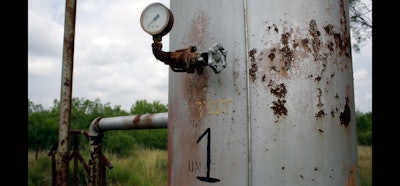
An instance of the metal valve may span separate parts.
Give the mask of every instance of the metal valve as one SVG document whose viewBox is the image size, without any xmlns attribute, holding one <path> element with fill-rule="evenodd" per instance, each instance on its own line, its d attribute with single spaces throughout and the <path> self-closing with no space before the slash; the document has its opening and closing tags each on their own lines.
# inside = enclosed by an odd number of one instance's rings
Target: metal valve
<svg viewBox="0 0 400 186">
<path fill-rule="evenodd" d="M 227 63 L 226 62 L 226 57 L 227 51 L 218 43 L 216 43 L 206 52 L 201 53 L 201 59 L 199 59 L 199 61 L 204 60 L 206 61 L 204 63 L 210 67 L 215 73 L 220 73 L 222 69 L 226 67 Z"/>
<path fill-rule="evenodd" d="M 197 47 L 193 46 L 183 49 L 176 50 L 175 52 L 166 52 L 162 51 L 161 36 L 153 36 L 153 42 L 152 47 L 154 56 L 159 60 L 170 66 L 171 70 L 175 72 L 182 72 L 193 73 L 197 70 L 200 74 L 203 70 L 203 66 L 208 66 L 216 73 L 220 73 L 222 69 L 226 67 L 226 57 L 227 51 L 218 43 L 215 44 L 210 48 L 206 51 L 201 53 L 196 53 Z"/>
</svg>

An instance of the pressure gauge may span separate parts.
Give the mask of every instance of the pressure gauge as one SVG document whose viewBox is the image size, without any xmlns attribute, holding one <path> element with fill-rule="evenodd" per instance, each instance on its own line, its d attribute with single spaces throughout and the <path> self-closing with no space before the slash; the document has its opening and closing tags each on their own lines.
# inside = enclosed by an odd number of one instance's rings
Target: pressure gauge
<svg viewBox="0 0 400 186">
<path fill-rule="evenodd" d="M 152 3 L 145 8 L 142 13 L 140 19 L 141 26 L 144 31 L 151 35 L 155 36 L 163 36 L 167 34 L 171 29 L 173 25 L 174 20 L 172 12 L 165 6 L 163 4 L 159 3 Z"/>
</svg>

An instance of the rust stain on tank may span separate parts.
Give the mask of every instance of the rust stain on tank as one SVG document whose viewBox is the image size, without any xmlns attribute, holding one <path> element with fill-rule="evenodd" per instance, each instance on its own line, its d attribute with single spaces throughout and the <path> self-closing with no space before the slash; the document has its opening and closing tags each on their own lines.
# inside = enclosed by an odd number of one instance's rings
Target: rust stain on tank
<svg viewBox="0 0 400 186">
<path fill-rule="evenodd" d="M 299 45 L 299 43 L 295 40 L 291 41 L 294 43 L 292 45 L 294 49 L 298 47 Z"/>
<path fill-rule="evenodd" d="M 288 112 L 285 106 L 284 105 L 286 102 L 286 100 L 284 100 L 278 99 L 277 101 L 273 101 L 273 106 L 269 107 L 274 111 L 274 114 L 278 116 L 278 118 L 281 116 L 287 115 L 287 111 Z"/>
<path fill-rule="evenodd" d="M 276 34 L 277 32 L 278 34 L 279 30 L 276 25 L 276 24 L 271 25 L 273 26 L 267 26 L 266 31 L 269 32 L 271 30 L 275 31 Z M 265 22 L 266 24 L 268 23 L 266 22 Z"/>
<path fill-rule="evenodd" d="M 262 77 L 262 82 L 265 82 L 266 80 L 266 75 L 265 73 Z"/>
<path fill-rule="evenodd" d="M 339 33 L 335 33 L 333 37 L 334 37 L 336 49 L 337 47 L 339 50 L 339 54 L 341 55 L 346 48 L 345 43 L 342 38 L 341 34 Z M 344 53 L 347 55 L 349 54 Z"/>
<path fill-rule="evenodd" d="M 202 11 L 198 11 L 194 18 L 193 18 L 191 22 L 189 35 L 188 38 L 187 42 L 188 41 L 187 45 L 194 45 L 198 47 L 198 49 L 203 49 L 206 42 L 209 37 L 209 27 L 208 29 L 209 23 L 209 19 L 206 14 Z"/>
<path fill-rule="evenodd" d="M 346 103 L 344 107 L 344 111 L 340 113 L 340 117 L 339 115 L 341 125 L 344 125 L 346 128 L 350 123 L 351 117 L 351 113 L 349 103 L 349 99 L 350 98 L 346 97 Z"/>
<path fill-rule="evenodd" d="M 174 74 L 175 78 L 175 93 L 171 96 L 177 101 L 170 104 L 175 106 L 175 110 L 169 109 L 169 113 L 174 113 L 175 117 L 168 120 L 172 123 L 168 123 L 169 127 L 174 132 L 169 132 L 169 140 L 172 140 L 174 144 L 168 147 L 171 149 L 169 156 L 169 160 L 170 170 L 177 176 L 177 180 L 173 184 L 177 181 L 183 185 L 189 185 L 191 178 L 187 177 L 188 173 L 188 163 L 197 161 L 202 159 L 203 152 L 199 145 L 196 145 L 196 138 L 201 135 L 206 117 L 199 117 L 200 107 L 199 109 L 200 104 L 204 105 L 208 100 L 207 96 L 209 92 L 209 76 L 212 71 L 207 69 L 201 74 L 194 73 L 192 74 L 181 74 L 183 73 Z M 188 154 L 191 156 L 180 156 L 179 153 L 184 154 Z"/>
<path fill-rule="evenodd" d="M 272 61 L 273 61 L 275 57 L 275 53 L 276 49 L 274 48 L 272 48 L 269 55 L 268 54 L 268 58 Z"/>
<path fill-rule="evenodd" d="M 332 52 L 334 51 L 334 43 L 332 42 L 328 42 L 327 44 L 327 48 Z"/>
<path fill-rule="evenodd" d="M 289 78 L 289 71 L 294 67 L 295 57 L 297 54 L 301 57 L 305 57 L 307 55 L 303 53 L 295 53 L 295 50 L 299 50 L 302 45 L 302 41 L 296 38 L 296 34 L 301 33 L 299 27 L 294 28 L 290 28 L 283 26 L 284 31 L 279 35 L 275 35 L 281 38 L 280 39 L 279 42 L 265 42 L 265 45 L 270 45 L 270 47 L 263 49 L 262 52 L 264 53 L 263 57 L 269 61 L 268 66 L 265 67 L 265 69 L 269 69 L 270 71 L 277 72 L 280 78 Z M 266 30 L 267 34 L 274 34 L 272 35 L 278 34 L 279 30 L 276 24 L 268 25 Z M 271 33 L 272 30 L 276 32 Z"/>
<path fill-rule="evenodd" d="M 319 88 L 317 88 L 318 94 L 317 93 L 318 101 L 317 106 L 320 110 L 316 113 L 315 114 L 314 116 L 317 118 L 320 118 L 326 115 L 325 111 L 322 108 L 324 105 L 321 100 L 322 94 L 322 90 Z"/>
<path fill-rule="evenodd" d="M 342 50 L 345 54 L 347 57 L 351 57 L 351 42 L 350 44 L 351 39 L 349 29 L 347 28 L 348 26 L 347 21 L 348 15 L 346 15 L 348 8 L 345 7 L 344 4 L 343 0 L 341 0 L 340 3 L 340 10 L 341 14 L 340 18 L 340 22 L 342 26 L 343 39 L 342 42 Z"/>
<path fill-rule="evenodd" d="M 285 85 L 282 83 L 277 85 L 273 85 L 272 79 L 268 85 L 268 86 L 272 88 L 270 88 L 270 92 L 274 95 L 279 98 L 284 98 L 287 93 L 287 91 Z"/>
<path fill-rule="evenodd" d="M 248 55 L 249 55 L 250 60 L 251 64 L 251 66 L 249 70 L 249 74 L 250 78 L 252 81 L 253 83 L 256 79 L 256 72 L 258 68 L 257 64 L 256 63 L 255 55 L 257 51 L 254 47 L 253 49 L 250 50 Z"/>
<path fill-rule="evenodd" d="M 256 81 L 256 72 L 259 73 L 260 69 L 269 69 L 271 73 L 262 72 L 259 76 L 262 82 L 268 82 L 272 85 L 270 79 L 274 79 L 272 71 L 280 73 L 281 77 L 285 77 L 291 70 L 291 77 L 297 73 L 301 75 L 302 71 L 296 71 L 297 67 L 302 67 L 301 61 L 308 57 L 319 63 L 316 70 L 306 77 L 311 78 L 317 83 L 318 95 L 317 93 L 318 101 L 316 104 L 317 108 L 314 112 L 314 116 L 318 118 L 323 117 L 329 114 L 333 117 L 339 115 L 338 109 L 324 108 L 322 93 L 329 93 L 329 88 L 321 90 L 322 83 L 329 87 L 334 85 L 332 80 L 335 76 L 336 71 L 332 71 L 331 65 L 349 61 L 348 58 L 343 58 L 342 54 L 349 57 L 350 45 L 347 28 L 344 22 L 337 26 L 330 24 L 318 27 L 316 20 L 311 18 L 305 28 L 308 32 L 306 36 L 300 31 L 301 27 L 284 27 L 289 25 L 284 25 L 280 35 L 280 42 L 263 42 L 268 47 L 264 49 L 260 49 L 264 54 L 264 60 L 269 63 L 262 63 L 256 56 L 257 51 L 249 52 L 250 60 L 254 62 L 254 68 L 250 69 L 249 73 L 254 75 L 252 81 Z M 272 108 L 275 114 L 280 116 L 284 115 L 279 108 L 284 108 L 284 99 L 276 95 L 280 91 L 279 87 L 274 87 L 270 86 L 271 93 L 279 98 L 273 102 Z M 271 24 L 266 27 L 267 34 L 263 39 L 268 37 L 268 35 L 277 36 L 278 30 L 275 24 Z M 339 68 L 343 69 L 350 67 L 350 64 L 345 64 Z M 344 18 L 346 12 L 344 7 L 341 9 Z M 297 34 L 292 30 L 298 30 Z M 277 31 L 273 32 L 275 27 Z"/>
<path fill-rule="evenodd" d="M 332 118 L 334 118 L 335 117 L 338 110 L 336 107 L 336 109 L 332 108 L 330 113 Z M 335 99 L 339 99 L 339 95 L 336 93 L 334 97 Z"/>
<path fill-rule="evenodd" d="M 273 25 L 275 26 L 274 28 L 274 30 L 277 34 L 279 32 L 278 28 L 276 26 L 277 25 Z"/>
<path fill-rule="evenodd" d="M 312 38 L 311 40 L 311 44 L 313 52 L 314 59 L 315 61 L 319 60 L 319 54 L 321 43 L 321 42 L 320 38 L 319 38 L 321 34 L 319 30 L 318 29 L 316 21 L 312 19 L 309 24 L 309 32 Z"/>
<path fill-rule="evenodd" d="M 330 24 L 326 25 L 324 27 L 325 32 L 330 36 L 333 36 L 334 34 L 333 30 L 334 26 Z M 335 45 L 332 41 L 328 41 L 326 45 L 330 52 L 333 52 L 335 47 Z"/>
<path fill-rule="evenodd" d="M 287 92 L 286 87 L 283 83 L 279 84 L 274 84 L 274 83 L 271 79 L 267 87 L 270 87 L 270 91 L 274 96 L 278 97 L 278 99 L 277 101 L 273 101 L 273 106 L 269 107 L 274 111 L 275 116 L 276 114 L 278 118 L 281 116 L 287 115 L 288 113 L 287 109 L 285 106 L 286 100 L 282 99 L 286 96 Z"/>
<path fill-rule="evenodd" d="M 339 55 L 343 55 L 343 54 L 348 57 L 351 57 L 351 52 L 350 33 L 348 28 L 347 19 L 348 17 L 346 13 L 348 9 L 344 6 L 344 4 L 343 0 L 341 0 L 340 3 L 340 24 L 341 26 L 339 31 L 335 32 L 334 30 L 334 26 L 329 24 L 325 26 L 324 27 L 326 33 L 334 39 L 335 45 L 334 45 L 337 50 Z"/>
<path fill-rule="evenodd" d="M 238 80 L 240 76 L 240 75 L 237 69 L 239 69 L 238 64 L 239 66 L 240 60 L 237 58 L 236 57 L 233 61 L 233 66 L 232 64 L 233 72 L 233 85 L 236 93 L 240 96 L 241 94 L 240 88 L 239 84 L 240 84 Z"/>
<path fill-rule="evenodd" d="M 318 96 L 318 101 L 317 106 L 320 108 L 324 105 L 321 100 L 322 94 L 322 90 L 319 88 L 317 88 L 318 92 L 317 98 Z"/>
<path fill-rule="evenodd" d="M 185 99 L 187 103 L 188 107 L 188 116 L 192 122 L 193 125 L 197 125 L 201 122 L 199 116 L 198 116 L 200 111 L 199 108 L 203 102 L 205 102 L 207 98 L 207 94 L 209 73 L 210 68 L 205 68 L 201 73 L 187 74 L 183 75 L 182 86 L 185 90 L 175 90 L 177 91 L 181 91 L 182 95 L 181 99 Z M 188 36 L 183 39 L 185 45 L 196 46 L 198 50 L 202 51 L 209 46 L 205 46 L 205 45 L 209 39 L 209 18 L 205 12 L 198 10 L 194 15 L 190 23 L 189 32 Z"/>
<path fill-rule="evenodd" d="M 327 47 L 330 51 L 334 51 L 334 49 L 337 49 L 339 55 L 343 55 L 343 54 L 348 57 L 350 57 L 351 53 L 348 50 L 349 47 L 350 49 L 350 45 L 349 40 L 342 36 L 342 34 L 334 31 L 334 26 L 330 24 L 324 26 L 325 33 L 329 36 L 332 37 L 334 42 L 331 41 L 327 42 Z"/>
<path fill-rule="evenodd" d="M 316 118 L 320 118 L 326 115 L 326 114 L 323 109 L 322 109 L 318 111 L 315 115 Z"/>
<path fill-rule="evenodd" d="M 311 52 L 311 50 L 308 44 L 309 44 L 309 42 L 308 38 L 303 38 L 305 39 L 301 39 L 301 45 L 305 52 Z"/>
<path fill-rule="evenodd" d="M 301 74 L 296 67 L 301 67 L 302 60 L 310 56 L 312 56 L 313 61 L 321 63 L 322 68 L 319 74 L 319 78 L 315 81 L 322 81 L 321 77 L 324 77 L 323 73 L 327 70 L 327 66 L 333 63 L 337 64 L 344 60 L 338 58 L 343 52 L 341 51 L 346 51 L 350 48 L 347 47 L 349 38 L 342 36 L 347 36 L 348 31 L 340 32 L 344 28 L 340 26 L 340 30 L 331 24 L 324 25 L 322 28 L 317 26 L 317 21 L 311 18 L 306 27 L 307 32 L 307 36 L 302 36 L 303 34 L 302 28 L 298 26 L 295 27 L 287 25 L 282 25 L 281 33 L 280 38 L 280 42 L 263 42 L 269 47 L 261 50 L 267 55 L 263 56 L 269 60 L 269 66 L 265 67 L 273 71 L 278 72 L 281 77 L 288 77 L 290 71 L 292 71 L 291 75 Z M 263 37 L 268 39 L 268 35 L 274 35 L 279 32 L 273 32 L 274 28 L 278 31 L 276 24 L 267 24 L 265 30 L 267 34 Z M 342 71 L 351 65 L 343 64 Z M 260 69 L 263 63 L 258 63 Z M 327 35 L 322 36 L 323 31 Z M 267 74 L 267 80 L 269 77 Z"/>
<path fill-rule="evenodd" d="M 324 27 L 325 32 L 329 35 L 332 36 L 334 34 L 333 30 L 334 26 L 330 24 L 326 25 Z"/>
<path fill-rule="evenodd" d="M 203 106 L 204 102 L 208 101 L 207 100 L 208 81 L 209 77 L 209 72 L 210 71 L 206 70 L 201 74 L 186 74 L 184 80 L 183 85 L 186 89 L 181 91 L 183 91 L 182 99 L 186 99 L 189 111 L 189 116 L 192 120 L 192 124 L 195 125 L 201 121 L 198 120 L 203 118 L 199 118 L 200 106 Z"/>
<path fill-rule="evenodd" d="M 187 177 L 188 173 L 188 165 L 190 162 L 194 162 L 198 160 L 202 160 L 203 150 L 200 145 L 196 145 L 196 138 L 200 136 L 205 124 L 206 117 L 199 117 L 200 107 L 199 109 L 200 104 L 205 104 L 208 100 L 207 96 L 209 92 L 209 77 L 210 73 L 214 73 L 212 70 L 207 68 L 201 75 L 196 73 L 190 74 L 182 73 L 174 74 L 174 94 L 170 96 L 174 98 L 171 103 L 175 108 L 169 109 L 169 113 L 174 114 L 174 118 L 169 118 L 168 128 L 174 132 L 169 132 L 169 140 L 173 141 L 173 145 L 169 142 L 169 155 L 168 153 L 170 167 L 169 171 L 176 175 L 177 180 L 176 180 L 171 184 L 176 184 L 176 181 L 183 185 L 190 185 L 191 177 Z M 178 154 L 188 154 L 191 156 L 182 156 Z M 206 165 L 202 161 L 201 165 Z"/>
<path fill-rule="evenodd" d="M 331 111 L 331 117 L 334 118 L 335 116 L 335 112 L 333 108 Z"/>
<path fill-rule="evenodd" d="M 287 71 L 291 68 L 292 63 L 294 60 L 294 56 L 293 51 L 289 46 L 290 33 L 286 32 L 281 35 L 281 42 L 283 46 L 280 50 L 280 53 L 282 57 L 281 61 L 282 60 L 284 64 L 284 65 L 282 68 L 282 70 Z"/>
</svg>

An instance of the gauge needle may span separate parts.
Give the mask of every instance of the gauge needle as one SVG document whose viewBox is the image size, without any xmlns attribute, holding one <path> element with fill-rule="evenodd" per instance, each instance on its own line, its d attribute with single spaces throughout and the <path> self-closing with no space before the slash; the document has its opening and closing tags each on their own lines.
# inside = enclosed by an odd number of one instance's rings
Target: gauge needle
<svg viewBox="0 0 400 186">
<path fill-rule="evenodd" d="M 148 25 L 149 27 L 150 25 L 150 24 L 157 20 L 157 19 L 160 17 L 158 13 Z"/>
</svg>

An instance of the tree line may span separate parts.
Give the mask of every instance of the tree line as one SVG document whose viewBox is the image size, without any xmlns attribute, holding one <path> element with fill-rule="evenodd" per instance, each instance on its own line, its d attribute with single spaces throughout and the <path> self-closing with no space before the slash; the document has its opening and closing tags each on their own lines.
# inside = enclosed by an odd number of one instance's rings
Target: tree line
<svg viewBox="0 0 400 186">
<path fill-rule="evenodd" d="M 120 106 L 111 106 L 110 103 L 101 103 L 99 99 L 93 101 L 82 98 L 73 98 L 71 106 L 71 129 L 88 131 L 89 126 L 93 120 L 99 117 L 109 117 L 133 115 L 137 115 L 149 113 L 157 113 L 168 112 L 168 106 L 157 101 L 149 102 L 146 100 L 137 100 L 131 107 L 129 112 L 122 110 Z M 36 104 L 29 100 L 28 103 L 28 149 L 32 150 L 37 148 L 46 149 L 50 149 L 57 144 L 58 138 L 59 116 L 60 101 L 54 100 L 52 107 L 44 110 L 42 104 Z M 126 155 L 133 148 L 143 147 L 167 150 L 167 129 L 141 129 L 141 130 L 107 131 L 104 136 L 103 143 L 104 150 L 121 155 Z M 372 112 L 364 113 L 356 111 L 357 137 L 359 145 L 372 145 Z M 82 148 L 87 145 L 87 140 L 80 137 Z"/>
<path fill-rule="evenodd" d="M 120 106 L 111 106 L 110 103 L 102 104 L 98 98 L 94 101 L 82 98 L 72 98 L 71 111 L 71 130 L 81 130 L 88 131 L 89 127 L 93 120 L 99 117 L 111 117 L 133 115 L 137 115 L 149 113 L 160 113 L 168 111 L 167 105 L 163 104 L 158 101 L 149 102 L 146 100 L 137 100 L 131 107 L 129 112 L 122 110 Z M 33 150 L 38 148 L 43 149 L 50 149 L 56 145 L 58 140 L 58 136 L 60 103 L 58 100 L 54 100 L 52 108 L 47 109 L 43 109 L 43 106 L 28 100 L 28 149 Z M 128 154 L 133 148 L 143 147 L 167 150 L 167 129 L 140 129 L 142 130 L 106 131 L 103 140 L 103 150 L 124 156 Z M 79 145 L 83 148 L 87 148 L 89 142 L 83 136 L 79 138 Z"/>
<path fill-rule="evenodd" d="M 356 113 L 357 137 L 357 140 L 359 145 L 363 145 L 372 146 L 372 112 L 363 113 L 358 111 Z"/>
</svg>

